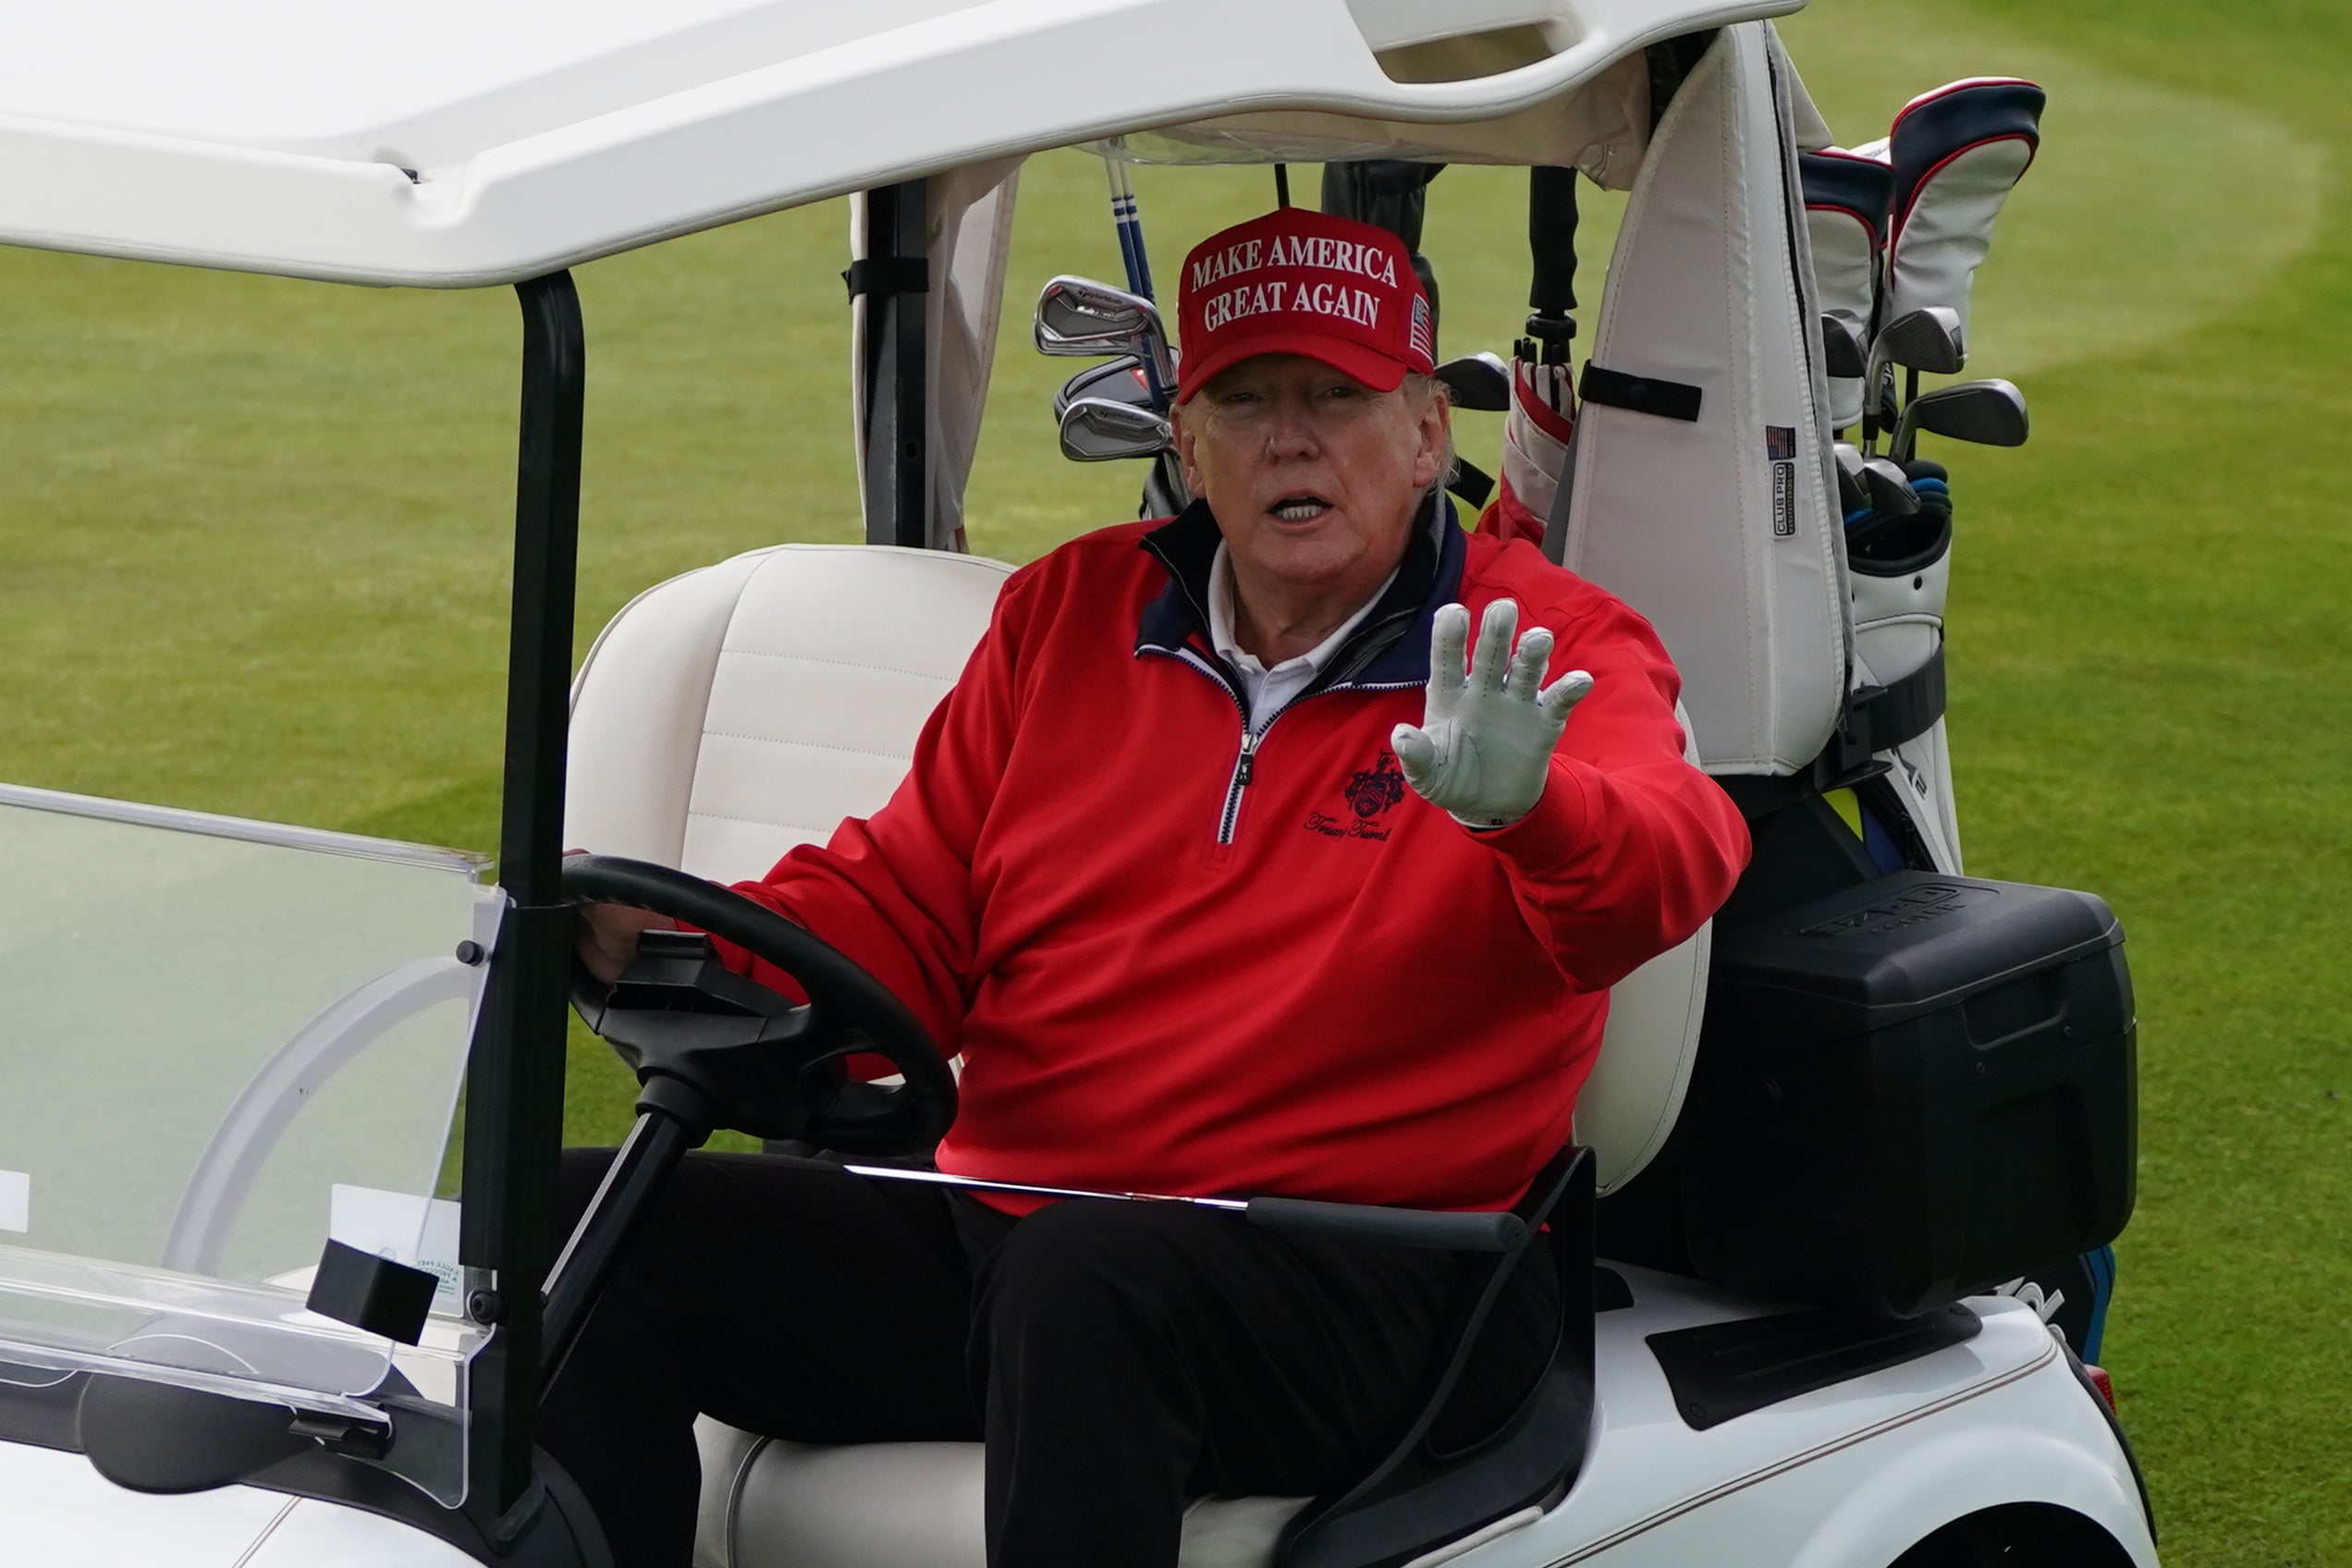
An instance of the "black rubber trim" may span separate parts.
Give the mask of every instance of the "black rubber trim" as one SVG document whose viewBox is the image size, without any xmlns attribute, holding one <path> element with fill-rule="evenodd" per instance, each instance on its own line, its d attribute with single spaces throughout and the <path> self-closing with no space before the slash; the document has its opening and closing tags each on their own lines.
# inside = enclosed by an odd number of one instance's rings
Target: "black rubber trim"
<svg viewBox="0 0 2352 1568">
<path fill-rule="evenodd" d="M 852 299 L 862 294 L 889 296 L 928 293 L 930 288 L 928 259 L 923 256 L 877 256 L 854 260 L 841 276 Z"/>
<path fill-rule="evenodd" d="M 1649 1335 L 1647 1340 L 1669 1382 L 1677 1410 L 1692 1429 L 1703 1430 L 1811 1391 L 1909 1362 L 1971 1340 L 1981 1330 L 1980 1319 L 1966 1306 L 1955 1304 L 1917 1317 L 1896 1320 L 1824 1310 L 1740 1320 Z"/>
<path fill-rule="evenodd" d="M 1686 423 L 1697 422 L 1701 406 L 1703 390 L 1698 386 L 1660 378 L 1635 375 L 1608 368 L 1588 360 L 1578 380 L 1578 394 L 1586 401 Z"/>
</svg>

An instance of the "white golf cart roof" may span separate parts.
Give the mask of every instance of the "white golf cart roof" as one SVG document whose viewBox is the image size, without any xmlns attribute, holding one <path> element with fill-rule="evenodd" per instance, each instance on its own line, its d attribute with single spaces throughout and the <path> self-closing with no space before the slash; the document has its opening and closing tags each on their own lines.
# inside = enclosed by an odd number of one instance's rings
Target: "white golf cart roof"
<svg viewBox="0 0 2352 1568">
<path fill-rule="evenodd" d="M 996 158 L 1147 129 L 1159 133 L 1129 154 L 1225 158 L 1436 155 L 1454 161 L 1582 163 L 1598 177 L 1619 151 L 1638 156 L 1641 45 L 1692 30 L 1796 10 L 1802 0 L 221 0 L 200 7 L 161 0 L 17 1 L 0 62 L 0 242 L 377 285 L 461 287 L 507 283 L 755 214 Z"/>
</svg>

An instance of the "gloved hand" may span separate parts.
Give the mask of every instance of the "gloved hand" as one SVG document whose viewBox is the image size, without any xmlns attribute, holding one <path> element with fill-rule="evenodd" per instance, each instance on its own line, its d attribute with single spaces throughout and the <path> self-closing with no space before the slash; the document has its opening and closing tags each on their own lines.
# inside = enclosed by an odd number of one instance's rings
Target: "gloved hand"
<svg viewBox="0 0 2352 1568">
<path fill-rule="evenodd" d="M 1509 826 L 1531 811 L 1542 794 L 1552 753 L 1573 707 L 1592 689 L 1592 676 L 1582 670 L 1571 671 L 1547 688 L 1540 685 L 1554 646 L 1550 631 L 1537 626 L 1513 645 L 1519 612 L 1514 601 L 1505 598 L 1491 602 L 1482 618 L 1475 660 L 1464 675 L 1469 614 L 1459 603 L 1440 606 L 1434 619 L 1429 675 L 1422 725 L 1399 724 L 1391 733 L 1391 746 L 1406 780 L 1420 795 L 1472 827 Z"/>
</svg>

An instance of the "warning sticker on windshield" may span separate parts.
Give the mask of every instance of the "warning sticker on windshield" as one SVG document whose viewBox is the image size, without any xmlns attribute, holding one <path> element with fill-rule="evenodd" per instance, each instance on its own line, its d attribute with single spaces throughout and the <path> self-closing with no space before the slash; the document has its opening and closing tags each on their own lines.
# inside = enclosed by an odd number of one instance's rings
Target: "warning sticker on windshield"
<svg viewBox="0 0 2352 1568">
<path fill-rule="evenodd" d="M 0 1170 L 0 1230 L 24 1234 L 30 1231 L 30 1173 Z"/>
</svg>

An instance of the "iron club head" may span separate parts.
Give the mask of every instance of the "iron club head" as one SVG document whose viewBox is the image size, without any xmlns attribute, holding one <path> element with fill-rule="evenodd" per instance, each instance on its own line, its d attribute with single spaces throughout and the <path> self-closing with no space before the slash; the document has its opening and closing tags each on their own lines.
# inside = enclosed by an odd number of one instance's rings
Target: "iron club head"
<svg viewBox="0 0 2352 1568">
<path fill-rule="evenodd" d="M 2029 433 L 2029 421 L 2023 395 L 2012 383 L 1996 378 L 1949 385 L 1922 394 L 1905 408 L 1895 432 L 1891 452 L 1897 462 L 1910 460 L 1919 431 L 1980 445 L 2009 447 L 2024 445 Z"/>
<path fill-rule="evenodd" d="M 1909 312 L 1884 325 L 1873 341 L 1866 368 L 1866 456 L 1875 452 L 1874 437 L 1893 414 L 1892 370 L 1899 365 L 1916 374 L 1956 374 L 1966 363 L 1964 332 L 1957 311 L 1946 306 L 1930 306 Z"/>
<path fill-rule="evenodd" d="M 1873 509 L 1899 516 L 1908 516 L 1919 510 L 1919 498 L 1899 464 L 1887 458 L 1872 457 L 1863 459 L 1862 468 L 1864 483 Z"/>
<path fill-rule="evenodd" d="M 1966 359 L 1963 329 L 1956 310 L 1946 306 L 1929 306 L 1906 313 L 1887 324 L 1878 337 L 1877 356 L 1886 362 L 1924 373 L 1942 374 L 1956 374 L 1964 367 Z"/>
<path fill-rule="evenodd" d="M 1060 447 L 1065 456 L 1076 461 L 1098 461 L 1156 456 L 1171 446 L 1170 425 L 1166 417 L 1146 408 L 1107 398 L 1083 397 L 1072 399 L 1061 412 L 1060 423 Z"/>
<path fill-rule="evenodd" d="M 1867 357 L 1860 333 L 1848 322 L 1837 316 L 1824 313 L 1819 320 L 1824 352 L 1823 368 L 1827 376 L 1842 379 L 1862 377 L 1868 369 Z"/>
<path fill-rule="evenodd" d="M 1835 467 L 1842 517 L 1869 508 L 1872 503 L 1864 474 L 1864 459 L 1858 447 L 1852 443 L 1841 441 L 1834 444 Z"/>
<path fill-rule="evenodd" d="M 1039 296 L 1034 321 L 1035 343 L 1041 353 L 1060 357 L 1132 356 L 1145 363 L 1162 387 L 1173 391 L 1177 373 L 1164 325 L 1154 303 L 1139 295 L 1090 279 L 1064 276 L 1048 280 Z"/>
<path fill-rule="evenodd" d="M 1054 416 L 1058 423 L 1069 405 L 1081 398 L 1101 398 L 1148 409 L 1152 407 L 1150 387 L 1140 361 L 1132 356 L 1122 356 L 1105 363 L 1083 369 L 1070 377 L 1057 392 L 1054 401 Z"/>
</svg>

